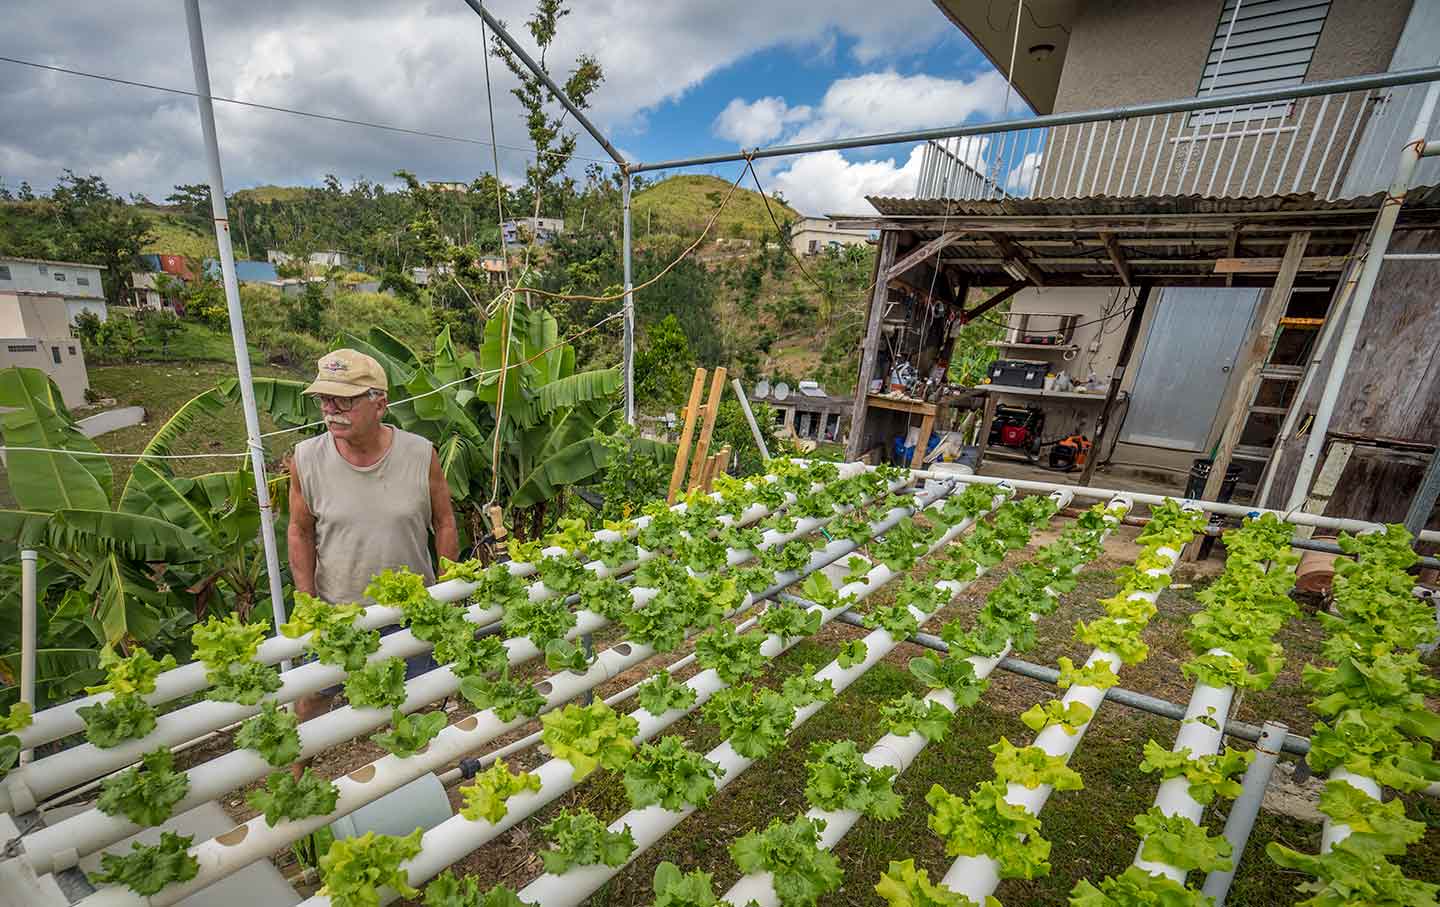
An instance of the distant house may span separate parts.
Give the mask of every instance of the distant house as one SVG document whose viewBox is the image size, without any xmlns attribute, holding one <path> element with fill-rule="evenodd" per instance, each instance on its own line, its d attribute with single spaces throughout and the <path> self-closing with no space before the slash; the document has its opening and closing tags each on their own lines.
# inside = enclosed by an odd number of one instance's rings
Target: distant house
<svg viewBox="0 0 1440 907">
<path fill-rule="evenodd" d="M 243 283 L 272 283 L 279 280 L 275 265 L 270 262 L 244 261 L 235 261 L 235 270 L 238 282 Z M 220 262 L 215 259 L 206 259 L 205 264 L 206 273 L 214 279 L 219 280 L 223 276 Z"/>
<path fill-rule="evenodd" d="M 558 218 L 532 218 L 528 217 L 503 222 L 501 226 L 503 240 L 506 245 L 525 245 L 533 238 L 537 244 L 545 244 L 565 231 L 565 220 Z"/>
<path fill-rule="evenodd" d="M 136 310 L 161 311 L 178 313 L 184 305 L 177 298 L 165 296 L 161 291 L 159 275 L 149 271 L 136 271 L 131 274 L 130 303 Z"/>
<path fill-rule="evenodd" d="M 446 181 L 432 180 L 427 183 L 428 187 L 435 190 L 448 192 L 467 193 L 470 187 L 470 183 L 458 181 Z"/>
<path fill-rule="evenodd" d="M 324 250 L 311 253 L 307 259 L 307 263 L 322 267 L 337 267 L 360 270 L 357 257 L 349 253 L 337 250 Z M 267 253 L 267 261 L 273 266 L 282 266 L 294 262 L 294 256 L 281 250 L 269 249 Z"/>
<path fill-rule="evenodd" d="M 183 255 L 171 254 L 159 254 L 158 259 L 158 266 L 154 269 L 180 278 L 188 282 L 194 280 L 196 275 L 187 258 Z"/>
<path fill-rule="evenodd" d="M 82 311 L 89 311 L 103 321 L 108 317 L 101 277 L 105 267 L 98 265 L 35 259 L 0 257 L 0 292 L 18 291 L 50 297 L 55 296 L 63 300 L 68 322 L 72 322 Z"/>
<path fill-rule="evenodd" d="M 796 255 L 813 255 L 821 253 L 827 249 L 853 245 L 864 245 L 870 241 L 874 233 L 867 229 L 851 229 L 841 228 L 835 219 L 827 217 L 804 217 L 791 226 L 791 246 Z"/>
<path fill-rule="evenodd" d="M 71 331 L 71 316 L 66 297 L 58 292 L 43 292 L 27 289 L 0 289 L 0 368 L 27 367 L 41 369 L 55 381 L 67 406 L 83 405 L 88 384 L 88 374 L 81 345 Z M 7 259 L 0 266 L 0 274 L 7 267 L 14 271 L 13 260 Z"/>
</svg>

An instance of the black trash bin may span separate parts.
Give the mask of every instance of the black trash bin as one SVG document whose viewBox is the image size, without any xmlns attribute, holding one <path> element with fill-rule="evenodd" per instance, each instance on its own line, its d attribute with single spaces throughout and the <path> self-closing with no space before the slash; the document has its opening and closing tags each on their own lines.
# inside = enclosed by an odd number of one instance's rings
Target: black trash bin
<svg viewBox="0 0 1440 907">
<path fill-rule="evenodd" d="M 1190 499 L 1201 499 L 1206 484 L 1210 476 L 1214 461 L 1210 458 L 1196 458 L 1192 462 L 1186 489 L 1186 497 Z M 1217 502 L 1228 503 L 1233 496 L 1241 471 L 1238 465 L 1232 464 L 1228 466 L 1217 496 Z M 1198 558 L 1202 560 L 1209 558 L 1216 537 L 1207 534 L 1201 539 Z M 1219 517 L 1212 517 L 1211 521 L 1214 525 L 1219 522 Z"/>
<path fill-rule="evenodd" d="M 1190 499 L 1200 499 L 1210 475 L 1214 462 L 1211 458 L 1197 458 L 1192 461 L 1185 496 Z M 1227 469 L 1216 500 L 1222 503 L 1229 502 L 1233 496 L 1241 474 L 1241 468 L 1236 464 L 1230 464 Z"/>
</svg>

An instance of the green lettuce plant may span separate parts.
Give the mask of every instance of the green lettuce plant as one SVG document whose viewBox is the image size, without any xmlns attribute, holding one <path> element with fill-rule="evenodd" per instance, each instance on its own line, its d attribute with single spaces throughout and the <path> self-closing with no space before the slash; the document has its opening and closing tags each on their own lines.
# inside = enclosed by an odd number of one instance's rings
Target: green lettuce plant
<svg viewBox="0 0 1440 907">
<path fill-rule="evenodd" d="M 418 712 L 407 715 L 396 709 L 392 713 L 390 730 L 372 735 L 371 740 L 399 758 L 409 758 L 422 750 L 443 730 L 447 723 L 446 713 L 439 710 L 422 713 Z"/>
<path fill-rule="evenodd" d="M 546 873 L 562 874 L 574 867 L 601 864 L 611 867 L 623 866 L 637 846 L 629 827 L 624 827 L 620 832 L 611 832 L 591 813 L 583 809 L 573 813 L 563 809 L 558 816 L 540 829 L 542 834 L 553 845 L 540 853 Z"/>
<path fill-rule="evenodd" d="M 819 897 L 840 887 L 844 876 L 834 855 L 819 847 L 820 834 L 825 828 L 825 821 L 801 816 L 790 822 L 775 819 L 763 830 L 752 831 L 733 842 L 730 848 L 731 856 L 743 874 L 765 871 L 772 873 L 775 892 L 782 907 L 812 907 Z"/>
<path fill-rule="evenodd" d="M 653 744 L 642 744 L 624 768 L 624 784 L 632 807 L 636 809 L 658 804 L 666 810 L 679 811 L 687 806 L 704 807 L 715 793 L 720 771 L 718 764 L 689 749 L 682 738 L 668 734 Z"/>
<path fill-rule="evenodd" d="M 188 881 L 198 875 L 199 863 L 188 852 L 194 836 L 181 836 L 169 831 L 162 833 L 159 843 L 152 845 L 145 845 L 138 842 L 132 843 L 130 853 L 124 855 L 104 854 L 101 858 L 101 872 L 91 877 L 91 881 L 98 884 L 122 884 L 138 895 L 147 897 L 157 893 L 171 883 Z"/>
<path fill-rule="evenodd" d="M 282 770 L 271 773 L 263 787 L 251 791 L 245 796 L 250 806 L 262 814 L 271 828 L 283 820 L 300 820 L 316 816 L 324 816 L 334 811 L 340 791 L 334 784 L 307 767 L 298 779 L 289 771 Z"/>
<path fill-rule="evenodd" d="M 512 773 L 503 759 L 497 759 L 490 767 L 477 775 L 471 784 L 460 788 L 465 805 L 459 813 L 471 822 L 483 820 L 493 824 L 504 818 L 508 811 L 506 801 L 513 796 L 524 791 L 540 791 L 542 783 L 538 776 L 528 772 Z"/>
<path fill-rule="evenodd" d="M 420 892 L 408 884 L 407 875 L 400 865 L 417 855 L 421 849 L 422 829 L 418 829 L 404 837 L 377 835 L 372 831 L 357 837 L 336 839 L 320 862 L 320 871 L 325 883 L 319 894 L 330 898 L 333 907 L 379 907 L 379 892 L 382 887 L 390 887 L 404 897 L 414 897 Z"/>
<path fill-rule="evenodd" d="M 150 827 L 162 824 L 171 816 L 175 804 L 183 799 L 189 788 L 189 779 L 185 773 L 173 771 L 173 754 L 167 748 L 161 747 L 142 756 L 141 764 L 103 781 L 97 808 L 108 815 L 123 815 L 138 825 Z"/>
<path fill-rule="evenodd" d="M 295 715 L 271 702 L 262 704 L 262 712 L 243 722 L 234 739 L 234 746 L 256 751 L 272 766 L 290 765 L 300 757 L 301 744 L 297 728 L 298 721 Z"/>
<path fill-rule="evenodd" d="M 571 763 L 573 780 L 578 782 L 601 767 L 617 770 L 623 767 L 635 750 L 634 738 L 638 732 L 638 723 L 633 717 L 619 714 L 603 702 L 596 701 L 586 706 L 571 704 L 543 715 L 541 738 L 554 757 Z"/>
<path fill-rule="evenodd" d="M 902 802 L 893 789 L 896 772 L 893 767 L 874 767 L 865 762 L 853 741 L 843 740 L 829 743 L 817 742 L 811 746 L 812 759 L 806 763 L 807 777 L 805 792 L 809 803 L 816 808 L 827 810 L 851 809 L 871 818 L 886 820 L 898 818 Z"/>
</svg>

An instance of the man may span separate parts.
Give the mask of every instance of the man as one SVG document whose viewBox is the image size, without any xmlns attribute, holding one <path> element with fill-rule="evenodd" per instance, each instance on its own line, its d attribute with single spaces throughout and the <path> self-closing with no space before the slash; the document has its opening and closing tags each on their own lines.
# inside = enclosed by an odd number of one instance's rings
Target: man
<svg viewBox="0 0 1440 907">
<path fill-rule="evenodd" d="M 436 554 L 458 561 L 458 534 L 447 483 L 434 448 L 427 439 L 383 423 L 388 404 L 386 374 L 376 359 L 351 349 L 339 349 L 319 359 L 316 380 L 303 391 L 318 398 L 327 432 L 296 445 L 290 465 L 288 548 L 295 589 L 334 604 L 365 601 L 364 591 L 374 574 L 404 566 L 434 584 L 435 573 L 426 536 L 433 530 Z M 297 700 L 296 715 L 303 722 L 329 709 L 338 687 Z"/>
</svg>

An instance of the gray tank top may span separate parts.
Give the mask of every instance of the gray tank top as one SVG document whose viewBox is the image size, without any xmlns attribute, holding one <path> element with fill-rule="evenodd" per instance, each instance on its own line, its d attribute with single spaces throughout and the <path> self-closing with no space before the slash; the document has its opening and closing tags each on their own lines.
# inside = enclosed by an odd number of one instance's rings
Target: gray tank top
<svg viewBox="0 0 1440 907">
<path fill-rule="evenodd" d="M 370 467 L 356 467 L 341 457 L 329 432 L 299 443 L 293 451 L 303 497 L 316 521 L 316 593 L 322 600 L 333 603 L 369 601 L 362 594 L 375 573 L 404 566 L 434 584 L 435 576 L 427 542 L 432 519 L 428 480 L 433 448 L 425 437 L 394 428 L 391 448 L 381 460 Z"/>
</svg>

